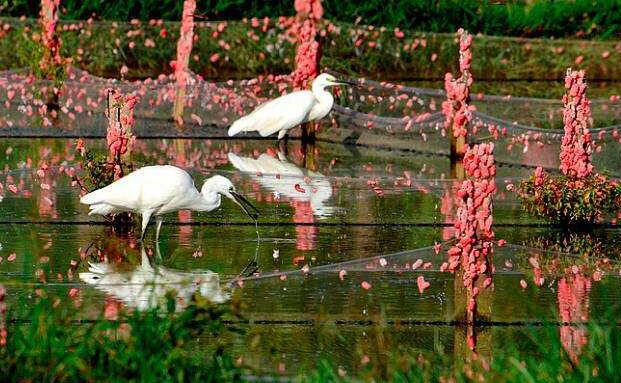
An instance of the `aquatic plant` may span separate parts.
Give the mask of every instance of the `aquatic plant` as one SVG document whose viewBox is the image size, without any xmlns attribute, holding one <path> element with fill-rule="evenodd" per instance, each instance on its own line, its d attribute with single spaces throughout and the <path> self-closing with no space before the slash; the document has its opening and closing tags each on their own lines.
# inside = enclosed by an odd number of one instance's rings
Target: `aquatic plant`
<svg viewBox="0 0 621 383">
<path fill-rule="evenodd" d="M 533 215 L 561 225 L 586 225 L 603 219 L 606 214 L 613 215 L 620 210 L 621 194 L 621 187 L 615 182 L 600 174 L 595 174 L 582 179 L 578 179 L 566 176 L 553 176 L 544 172 L 542 168 L 538 168 L 533 176 L 521 183 L 518 189 L 518 194 L 524 210 Z"/>
<path fill-rule="evenodd" d="M 591 163 L 591 157 L 593 144 L 589 128 L 591 121 L 590 103 L 586 95 L 587 86 L 584 80 L 584 71 L 575 71 L 568 68 L 565 80 L 566 93 L 563 97 L 564 110 L 563 114 L 564 134 L 561 142 L 560 161 L 560 170 L 563 176 L 551 176 L 546 174 L 542 167 L 538 167 L 530 179 L 522 182 L 518 190 L 518 195 L 525 210 L 534 215 L 563 225 L 590 224 L 602 219 L 605 213 L 613 213 L 620 210 L 619 201 L 621 189 L 617 183 L 600 174 L 593 174 L 594 169 Z"/>
<path fill-rule="evenodd" d="M 389 2 L 390 7 L 386 7 L 387 2 L 380 0 L 368 0 L 361 4 L 358 0 L 347 0 L 336 2 L 327 2 L 325 6 L 326 18 L 353 23 L 360 19 L 371 24 L 384 26 L 390 29 L 397 28 L 450 33 L 462 26 L 478 34 L 526 37 L 530 36 L 555 37 L 587 37 L 601 39 L 617 39 L 619 34 L 618 0 L 599 0 L 595 7 L 592 0 L 575 0 L 524 2 L 483 2 L 476 0 L 464 0 L 456 4 L 454 0 L 436 0 L 431 7 L 429 0 L 398 0 Z M 164 0 L 155 2 L 147 0 L 128 0 L 122 4 L 103 2 L 96 0 L 64 0 L 63 5 L 65 18 L 74 20 L 85 19 L 95 14 L 105 20 L 122 20 L 139 19 L 146 22 L 151 18 L 161 18 L 167 20 L 178 20 L 183 12 L 178 0 Z M 284 0 L 260 2 L 249 0 L 214 0 L 209 2 L 204 11 L 209 19 L 240 19 L 248 15 L 273 18 L 291 13 L 291 0 Z M 3 12 L 7 15 L 17 17 L 24 15 L 32 17 L 38 13 L 37 1 L 15 0 L 4 4 Z"/>
</svg>

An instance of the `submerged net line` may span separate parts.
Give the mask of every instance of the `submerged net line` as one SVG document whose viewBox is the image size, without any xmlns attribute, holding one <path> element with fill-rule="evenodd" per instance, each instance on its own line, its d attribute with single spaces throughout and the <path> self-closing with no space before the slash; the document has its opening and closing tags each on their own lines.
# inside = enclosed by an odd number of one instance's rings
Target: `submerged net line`
<svg viewBox="0 0 621 383">
<path fill-rule="evenodd" d="M 278 278 L 303 277 L 329 273 L 352 272 L 395 272 L 400 273 L 409 272 L 413 273 L 436 272 L 441 272 L 440 265 L 447 260 L 446 251 L 455 241 L 450 239 L 439 244 L 440 248 L 437 252 L 433 245 L 416 249 L 352 260 L 317 266 L 310 266 L 306 269 L 301 269 L 278 271 L 273 271 L 257 274 L 239 279 L 244 281 L 253 282 Z M 577 254 L 560 252 L 546 249 L 515 244 L 506 244 L 501 247 L 495 246 L 495 257 L 502 259 L 511 254 L 517 255 L 521 252 L 525 252 L 530 255 L 536 255 L 550 258 L 563 258 L 577 260 L 584 258 Z M 497 267 L 493 275 L 516 275 L 523 274 L 525 270 L 507 270 Z M 611 261 L 603 256 L 598 258 L 613 263 L 612 269 L 621 267 L 621 261 Z M 525 259 L 528 255 L 522 255 Z"/>
</svg>

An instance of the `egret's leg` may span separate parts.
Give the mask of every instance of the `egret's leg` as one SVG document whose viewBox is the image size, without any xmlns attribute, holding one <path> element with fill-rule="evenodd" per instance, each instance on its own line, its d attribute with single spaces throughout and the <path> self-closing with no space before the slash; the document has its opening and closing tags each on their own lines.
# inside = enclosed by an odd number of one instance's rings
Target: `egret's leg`
<svg viewBox="0 0 621 383">
<path fill-rule="evenodd" d="M 159 241 L 156 241 L 155 259 L 157 262 L 161 262 L 162 258 L 159 245 Z"/>
<path fill-rule="evenodd" d="M 145 235 L 146 229 L 150 220 L 151 214 L 152 216 L 152 211 L 147 211 L 142 214 L 142 227 L 141 240 L 143 240 Z"/>
<path fill-rule="evenodd" d="M 141 264 L 142 268 L 150 268 L 150 262 L 146 252 L 146 250 L 143 245 L 142 247 L 141 245 Z"/>
<path fill-rule="evenodd" d="M 159 239 L 160 231 L 163 221 L 163 220 L 162 216 L 158 215 L 156 217 L 156 243 Z"/>
<path fill-rule="evenodd" d="M 286 130 L 284 130 L 279 132 L 278 138 L 279 142 L 278 141 L 279 147 L 279 151 L 285 154 L 285 156 L 288 152 L 287 147 L 288 135 Z"/>
</svg>

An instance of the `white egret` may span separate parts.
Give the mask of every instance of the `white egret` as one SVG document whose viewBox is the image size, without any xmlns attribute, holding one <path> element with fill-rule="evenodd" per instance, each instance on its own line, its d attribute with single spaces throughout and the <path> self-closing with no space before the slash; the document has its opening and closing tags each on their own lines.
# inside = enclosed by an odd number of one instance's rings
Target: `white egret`
<svg viewBox="0 0 621 383">
<path fill-rule="evenodd" d="M 304 170 L 288 161 L 284 153 L 278 151 L 278 159 L 264 153 L 260 155 L 257 159 L 244 157 L 243 158 L 229 151 L 228 156 L 229 161 L 236 169 L 247 174 L 265 188 L 272 191 L 275 195 L 282 196 L 296 201 L 309 202 L 314 215 L 324 217 L 333 214 L 333 208 L 326 203 L 332 197 L 332 186 L 328 178 L 322 174 L 308 170 Z"/>
<path fill-rule="evenodd" d="M 97 214 L 104 215 L 128 211 L 142 214 L 142 229 L 141 238 L 143 238 L 151 216 L 155 216 L 157 225 L 156 232 L 156 240 L 158 239 L 163 219 L 163 214 L 180 210 L 211 211 L 218 208 L 221 203 L 221 196 L 228 197 L 241 207 L 255 222 L 258 216 L 258 211 L 248 200 L 238 193 L 230 180 L 220 175 L 216 175 L 206 180 L 199 194 L 191 177 L 186 171 L 174 166 L 166 165 L 162 166 L 147 166 L 139 169 L 121 178 L 110 185 L 87 194 L 81 198 L 80 202 L 89 205 L 90 209 L 89 215 Z"/>
<path fill-rule="evenodd" d="M 324 88 L 339 85 L 357 85 L 351 81 L 339 80 L 329 74 L 323 73 L 312 82 L 312 90 L 296 91 L 261 104 L 251 113 L 235 121 L 228 130 L 228 136 L 234 136 L 241 132 L 257 131 L 263 138 L 278 132 L 278 140 L 283 139 L 289 130 L 303 123 L 324 118 L 332 109 L 334 102 L 333 95 Z"/>
<path fill-rule="evenodd" d="M 122 270 L 107 262 L 89 263 L 89 272 L 79 273 L 80 279 L 85 282 L 123 302 L 126 306 L 142 310 L 165 305 L 167 292 L 174 290 L 177 311 L 183 309 L 191 300 L 196 291 L 202 296 L 217 304 L 227 302 L 230 298 L 230 293 L 222 288 L 218 274 L 208 270 L 187 272 L 171 269 L 161 266 L 152 266 L 143 246 L 141 250 L 142 258 L 141 264 L 131 270 Z M 157 256 L 160 248 L 156 247 Z"/>
</svg>

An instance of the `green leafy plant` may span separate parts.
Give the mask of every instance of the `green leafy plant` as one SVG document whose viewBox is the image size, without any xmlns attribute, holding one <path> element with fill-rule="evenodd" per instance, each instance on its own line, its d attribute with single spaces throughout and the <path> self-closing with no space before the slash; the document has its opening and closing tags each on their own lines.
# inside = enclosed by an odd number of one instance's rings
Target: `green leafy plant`
<svg viewBox="0 0 621 383">
<path fill-rule="evenodd" d="M 60 297 L 51 294 L 44 290 L 39 290 L 40 297 L 31 298 L 9 309 L 7 345 L 0 349 L 0 374 L 4 381 L 48 381 L 66 382 L 107 381 L 180 382 L 184 381 L 223 382 L 240 381 L 242 372 L 228 352 L 230 340 L 239 330 L 225 324 L 224 319 L 236 317 L 233 307 L 225 305 L 216 306 L 197 295 L 187 309 L 179 313 L 175 311 L 175 300 L 169 296 L 166 307 L 132 312 L 121 311 L 115 320 L 104 319 L 103 313 L 92 321 L 82 321 L 81 313 L 63 289 L 64 295 Z"/>
<path fill-rule="evenodd" d="M 535 175 L 521 183 L 518 189 L 518 196 L 522 203 L 523 209 L 534 216 L 562 225 L 585 225 L 594 223 L 608 215 L 613 215 L 621 210 L 621 187 L 615 182 L 600 174 L 592 175 L 582 179 L 577 179 L 565 176 L 552 176 L 545 174 Z"/>
</svg>

